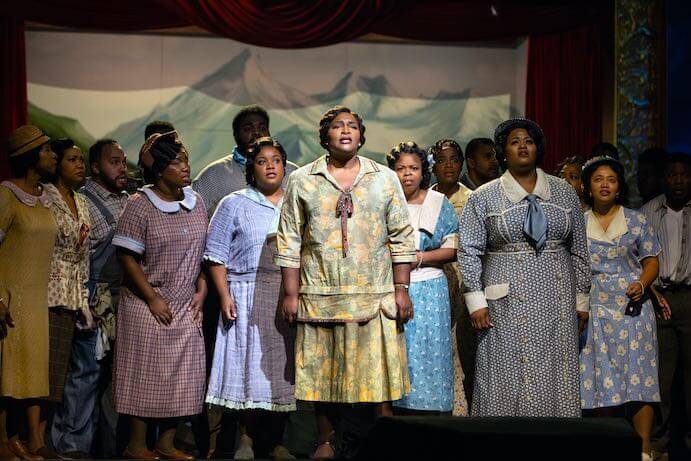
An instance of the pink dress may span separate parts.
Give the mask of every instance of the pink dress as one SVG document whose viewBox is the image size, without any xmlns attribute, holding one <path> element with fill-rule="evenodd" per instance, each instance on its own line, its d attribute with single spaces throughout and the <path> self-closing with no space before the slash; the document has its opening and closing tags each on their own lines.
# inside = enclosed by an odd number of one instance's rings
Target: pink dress
<svg viewBox="0 0 691 461">
<path fill-rule="evenodd" d="M 196 288 L 196 281 L 201 269 L 207 226 L 207 216 L 202 200 L 191 188 L 185 188 L 185 199 L 178 202 L 166 202 L 157 197 L 151 189 L 145 188 L 130 198 L 119 220 L 113 244 L 119 248 L 141 255 L 140 265 L 149 282 L 168 304 L 173 314 L 173 322 L 167 326 L 157 323 L 146 303 L 127 288 L 123 286 L 117 314 L 117 330 L 114 369 L 114 387 L 116 412 L 143 417 L 164 418 L 186 416 L 200 413 L 203 405 L 205 386 L 205 353 L 202 329 L 193 323 L 189 307 Z"/>
</svg>

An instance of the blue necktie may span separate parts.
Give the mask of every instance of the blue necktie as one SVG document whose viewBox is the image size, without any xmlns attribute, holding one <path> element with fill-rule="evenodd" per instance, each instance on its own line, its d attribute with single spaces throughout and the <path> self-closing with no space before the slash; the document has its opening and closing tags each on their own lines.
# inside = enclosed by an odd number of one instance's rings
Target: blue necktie
<svg viewBox="0 0 691 461">
<path fill-rule="evenodd" d="M 535 248 L 536 252 L 540 252 L 545 246 L 547 235 L 547 221 L 546 216 L 542 207 L 537 201 L 537 195 L 531 194 L 526 197 L 528 203 L 528 207 L 523 226 L 523 230 L 530 244 Z"/>
</svg>

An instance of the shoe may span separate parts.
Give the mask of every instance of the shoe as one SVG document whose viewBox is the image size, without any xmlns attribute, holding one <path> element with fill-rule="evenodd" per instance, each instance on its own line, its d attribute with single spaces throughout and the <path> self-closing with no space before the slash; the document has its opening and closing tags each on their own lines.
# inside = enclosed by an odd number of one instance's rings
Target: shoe
<svg viewBox="0 0 691 461">
<path fill-rule="evenodd" d="M 270 455 L 274 460 L 279 461 L 290 460 L 294 460 L 297 458 L 293 455 L 292 455 L 286 447 L 282 445 L 278 445 L 271 451 Z"/>
<path fill-rule="evenodd" d="M 52 449 L 45 446 L 44 446 L 31 452 L 35 455 L 38 455 L 47 460 L 50 459 L 54 460 L 57 459 L 62 459 L 60 455 Z"/>
<path fill-rule="evenodd" d="M 123 453 L 123 458 L 127 459 L 150 460 L 158 460 L 159 458 L 156 453 L 146 449 L 139 451 L 132 451 L 128 446 Z"/>
<path fill-rule="evenodd" d="M 332 442 L 330 440 L 321 443 L 316 446 L 315 452 L 309 457 L 313 460 L 318 461 L 323 461 L 335 459 L 336 455 L 336 451 Z M 318 452 L 323 451 L 322 448 L 326 449 L 330 449 L 331 455 L 317 455 Z"/>
<path fill-rule="evenodd" d="M 15 438 L 15 439 L 8 441 L 7 445 L 10 451 L 22 460 L 35 461 L 42 461 L 45 459 L 41 456 L 36 454 L 31 453 L 23 442 Z"/>
<path fill-rule="evenodd" d="M 254 453 L 251 445 L 241 445 L 235 453 L 233 457 L 234 460 L 254 460 Z"/>
<path fill-rule="evenodd" d="M 71 452 L 65 452 L 58 455 L 62 458 L 60 459 L 72 460 L 87 459 L 91 459 L 92 457 L 90 454 L 82 451 L 69 451 Z"/>
<path fill-rule="evenodd" d="M 0 461 L 20 461 L 20 458 L 13 453 L 9 448 L 7 442 L 0 442 Z"/>
<path fill-rule="evenodd" d="M 177 460 L 190 461 L 194 459 L 193 455 L 188 454 L 181 450 L 175 449 L 169 452 L 164 451 L 159 449 L 155 449 L 155 453 L 158 455 L 158 459 Z"/>
</svg>

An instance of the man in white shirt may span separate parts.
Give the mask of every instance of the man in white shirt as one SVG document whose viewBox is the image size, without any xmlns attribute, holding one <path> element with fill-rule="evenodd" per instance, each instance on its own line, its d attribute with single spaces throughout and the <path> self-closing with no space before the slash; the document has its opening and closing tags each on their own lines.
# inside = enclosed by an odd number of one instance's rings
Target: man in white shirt
<svg viewBox="0 0 691 461">
<path fill-rule="evenodd" d="M 662 423 L 656 434 L 659 438 L 654 445 L 657 451 L 669 451 L 670 458 L 688 459 L 691 454 L 691 231 L 691 155 L 680 153 L 668 154 L 665 161 L 664 194 L 658 196 L 647 203 L 641 209 L 654 229 L 662 247 L 659 275 L 655 285 L 669 302 L 673 317 L 669 320 L 658 319 L 659 363 Z M 681 392 L 671 392 L 676 378 Z M 683 439 L 675 441 L 675 434 Z"/>
</svg>

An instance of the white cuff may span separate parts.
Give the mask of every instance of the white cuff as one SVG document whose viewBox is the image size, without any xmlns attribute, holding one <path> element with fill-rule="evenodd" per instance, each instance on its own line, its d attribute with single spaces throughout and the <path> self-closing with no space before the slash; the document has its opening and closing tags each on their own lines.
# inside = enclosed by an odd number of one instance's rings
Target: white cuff
<svg viewBox="0 0 691 461">
<path fill-rule="evenodd" d="M 145 245 L 141 242 L 138 241 L 131 238 L 120 235 L 115 235 L 112 240 L 112 245 L 119 247 L 124 248 L 133 252 L 140 255 L 144 254 L 145 250 Z"/>
<path fill-rule="evenodd" d="M 576 293 L 576 310 L 579 312 L 589 312 L 590 305 L 589 300 L 590 302 L 590 295 L 585 293 Z"/>
<path fill-rule="evenodd" d="M 471 314 L 476 311 L 480 309 L 488 307 L 488 304 L 486 300 L 485 295 L 483 291 L 476 291 L 474 292 L 469 292 L 464 294 L 465 303 L 469 313 Z"/>
</svg>

